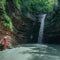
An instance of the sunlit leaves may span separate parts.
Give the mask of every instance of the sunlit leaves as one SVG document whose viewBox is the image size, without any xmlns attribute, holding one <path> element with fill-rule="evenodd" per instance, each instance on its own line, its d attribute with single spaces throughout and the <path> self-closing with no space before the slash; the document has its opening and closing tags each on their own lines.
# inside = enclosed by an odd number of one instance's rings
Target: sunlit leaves
<svg viewBox="0 0 60 60">
<path fill-rule="evenodd" d="M 6 9 L 6 5 L 7 1 L 5 0 L 1 0 L 0 3 L 1 6 L 0 7 L 1 9 L 2 7 L 3 13 L 3 15 L 2 15 L 4 19 L 3 24 L 5 26 L 11 29 L 12 32 L 13 30 L 13 26 L 11 18 L 7 15 Z"/>
<path fill-rule="evenodd" d="M 3 16 L 5 20 L 4 24 L 3 22 L 4 26 L 5 26 L 11 29 L 12 32 L 13 30 L 13 26 L 11 18 L 6 14 L 3 14 Z"/>
</svg>

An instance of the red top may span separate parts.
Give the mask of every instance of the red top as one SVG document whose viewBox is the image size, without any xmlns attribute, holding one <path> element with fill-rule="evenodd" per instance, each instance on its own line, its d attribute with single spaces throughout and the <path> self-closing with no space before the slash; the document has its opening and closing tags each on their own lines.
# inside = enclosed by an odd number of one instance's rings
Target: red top
<svg viewBox="0 0 60 60">
<path fill-rule="evenodd" d="M 7 39 L 5 38 L 3 40 L 4 46 L 6 49 L 7 43 Z"/>
</svg>

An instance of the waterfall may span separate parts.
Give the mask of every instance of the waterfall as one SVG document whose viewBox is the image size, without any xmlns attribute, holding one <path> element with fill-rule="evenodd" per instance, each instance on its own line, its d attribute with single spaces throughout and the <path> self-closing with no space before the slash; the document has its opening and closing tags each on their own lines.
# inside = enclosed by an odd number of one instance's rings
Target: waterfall
<svg viewBox="0 0 60 60">
<path fill-rule="evenodd" d="M 47 14 L 43 14 L 39 16 L 39 21 L 41 22 L 40 26 L 38 39 L 38 43 L 42 43 L 43 36 L 44 32 L 43 34 L 44 28 L 44 23 L 46 15 Z"/>
</svg>

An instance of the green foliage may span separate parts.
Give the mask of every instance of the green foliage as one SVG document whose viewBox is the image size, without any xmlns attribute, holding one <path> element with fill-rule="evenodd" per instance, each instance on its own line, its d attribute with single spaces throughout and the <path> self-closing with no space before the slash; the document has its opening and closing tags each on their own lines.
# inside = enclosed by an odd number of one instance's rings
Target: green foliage
<svg viewBox="0 0 60 60">
<path fill-rule="evenodd" d="M 20 11 L 21 8 L 21 4 L 20 6 L 21 2 L 20 0 L 13 0 L 14 3 L 18 10 L 19 9 Z"/>
<path fill-rule="evenodd" d="M 1 0 L 0 3 L 1 6 L 0 7 L 1 8 L 4 10 L 5 10 L 6 0 Z"/>
<path fill-rule="evenodd" d="M 35 14 L 37 13 L 41 14 L 39 13 L 51 12 L 52 11 L 54 6 L 57 5 L 57 0 L 10 0 L 13 1 L 14 5 L 17 9 L 18 10 L 22 12 L 22 15 L 26 15 L 28 12 L 33 14 L 34 12 Z M 13 30 L 13 26 L 12 19 L 7 15 L 6 8 L 7 0 L 0 0 L 0 8 L 4 9 L 3 10 L 3 17 L 5 22 L 4 25 L 7 26 L 12 30 Z M 15 14 L 16 12 L 12 12 L 15 13 L 12 15 L 16 18 L 18 18 Z M 9 5 L 9 4 L 8 3 L 8 5 Z"/>
<path fill-rule="evenodd" d="M 22 12 L 25 13 L 29 12 L 40 13 L 51 12 L 52 11 L 54 6 L 57 5 L 57 0 L 23 0 L 22 3 Z"/>
<path fill-rule="evenodd" d="M 21 16 L 18 16 L 14 13 L 12 13 L 14 18 L 17 19 L 21 18 L 19 17 Z"/>
<path fill-rule="evenodd" d="M 0 3 L 1 6 L 0 7 L 1 8 L 3 9 L 3 15 L 2 15 L 4 19 L 3 25 L 11 29 L 12 32 L 13 30 L 13 26 L 11 18 L 7 15 L 6 8 L 6 2 L 7 4 L 6 0 L 1 0 Z"/>
<path fill-rule="evenodd" d="M 5 20 L 4 24 L 3 22 L 4 26 L 5 26 L 11 29 L 12 32 L 13 30 L 13 26 L 11 18 L 6 14 L 3 14 L 3 16 Z"/>
</svg>

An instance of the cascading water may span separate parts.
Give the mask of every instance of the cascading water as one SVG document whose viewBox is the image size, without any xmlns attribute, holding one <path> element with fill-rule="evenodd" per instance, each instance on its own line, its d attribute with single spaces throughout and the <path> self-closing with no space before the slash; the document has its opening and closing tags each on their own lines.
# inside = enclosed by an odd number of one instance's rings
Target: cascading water
<svg viewBox="0 0 60 60">
<path fill-rule="evenodd" d="M 46 15 L 47 14 L 43 14 L 39 16 L 39 22 L 41 22 L 40 26 L 38 39 L 38 43 L 42 43 L 43 35 L 44 27 L 44 23 Z"/>
</svg>

